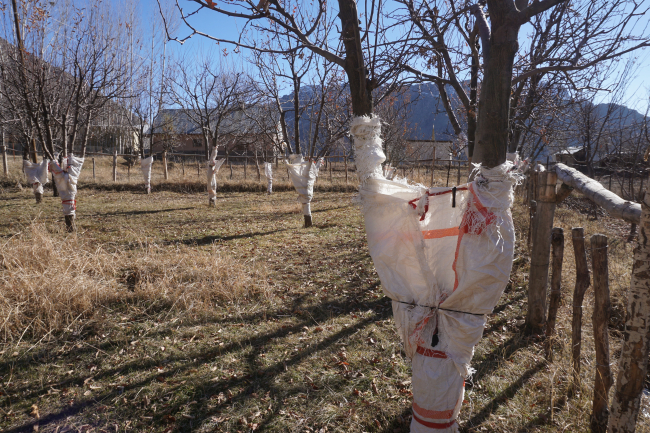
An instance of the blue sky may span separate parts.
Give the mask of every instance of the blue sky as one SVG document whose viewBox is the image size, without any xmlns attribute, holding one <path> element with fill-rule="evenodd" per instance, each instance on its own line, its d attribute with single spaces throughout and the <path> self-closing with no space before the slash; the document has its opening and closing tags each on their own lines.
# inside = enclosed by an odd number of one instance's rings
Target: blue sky
<svg viewBox="0 0 650 433">
<path fill-rule="evenodd" d="M 627 105 L 643 113 L 648 106 L 648 99 L 650 95 L 650 50 L 646 49 L 632 54 L 637 58 L 638 67 L 637 74 L 627 85 L 626 95 Z M 205 9 L 192 18 L 192 22 L 199 30 L 225 39 L 230 38 L 236 38 L 240 33 L 242 21 L 230 17 L 226 17 Z M 228 47 L 224 44 L 217 46 L 215 42 L 203 37 L 196 35 L 181 46 L 175 42 L 170 42 L 167 48 L 176 53 L 184 53 L 215 48 L 220 49 L 228 48 L 229 53 L 229 60 L 241 65 L 246 63 L 241 55 L 232 53 L 232 47 Z M 158 6 L 155 0 L 143 0 L 143 9 L 158 13 Z M 195 9 L 195 5 L 186 0 L 179 0 L 181 7 L 191 10 Z M 177 35 L 181 37 L 188 35 L 188 29 L 181 23 Z M 603 102 L 608 100 L 607 94 L 602 94 L 601 98 Z M 647 15 L 644 19 L 646 26 L 650 19 Z"/>
</svg>

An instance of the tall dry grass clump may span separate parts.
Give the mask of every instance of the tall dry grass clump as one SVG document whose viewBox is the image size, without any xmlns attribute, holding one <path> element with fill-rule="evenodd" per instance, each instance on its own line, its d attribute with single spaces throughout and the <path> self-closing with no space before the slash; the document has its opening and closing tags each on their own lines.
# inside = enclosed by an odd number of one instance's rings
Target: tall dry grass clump
<svg viewBox="0 0 650 433">
<path fill-rule="evenodd" d="M 19 340 L 25 336 L 39 337 L 83 328 L 92 318 L 95 322 L 113 314 L 115 310 L 136 306 L 139 311 L 145 310 L 149 313 L 162 311 L 197 316 L 210 314 L 218 304 L 239 303 L 266 295 L 268 290 L 264 268 L 247 268 L 234 259 L 220 254 L 217 248 L 200 249 L 189 246 L 162 246 L 142 244 L 136 249 L 109 251 L 92 240 L 74 234 L 66 237 L 48 233 L 44 225 L 32 224 L 29 228 L 6 241 L 0 248 L 0 339 L 6 342 Z"/>
</svg>

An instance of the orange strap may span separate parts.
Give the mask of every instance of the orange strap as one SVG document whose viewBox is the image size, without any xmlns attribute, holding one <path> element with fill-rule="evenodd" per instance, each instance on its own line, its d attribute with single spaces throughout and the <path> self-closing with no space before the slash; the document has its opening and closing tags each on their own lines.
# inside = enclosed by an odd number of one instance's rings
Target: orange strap
<svg viewBox="0 0 650 433">
<path fill-rule="evenodd" d="M 454 191 L 463 191 L 469 189 L 466 187 L 462 187 L 458 188 L 451 188 L 448 190 L 434 193 L 430 193 L 428 190 L 424 193 L 427 197 L 431 197 L 452 193 Z M 428 198 L 424 208 L 424 212 L 421 217 L 420 222 L 424 220 L 429 208 Z M 420 197 L 409 201 L 409 204 L 415 209 L 417 209 L 417 204 L 415 203 L 421 199 Z"/>
<path fill-rule="evenodd" d="M 438 229 L 434 230 L 422 231 L 423 237 L 425 239 L 436 239 L 445 237 L 458 236 L 459 234 L 459 227 L 450 227 L 452 228 Z"/>
<path fill-rule="evenodd" d="M 452 426 L 456 423 L 456 420 L 453 420 L 447 423 L 437 423 L 425 421 L 421 419 L 414 413 L 413 414 L 413 419 L 419 423 L 429 428 L 436 429 L 444 429 L 448 428 Z"/>
<path fill-rule="evenodd" d="M 448 419 L 452 417 L 454 412 L 455 408 L 450 409 L 445 411 L 440 411 L 430 410 L 422 408 L 414 401 L 412 406 L 414 413 L 416 413 L 423 417 L 433 419 L 437 419 L 441 418 L 444 419 Z"/>
<path fill-rule="evenodd" d="M 62 204 L 72 204 L 74 210 L 76 210 L 76 200 L 62 200 Z"/>
</svg>

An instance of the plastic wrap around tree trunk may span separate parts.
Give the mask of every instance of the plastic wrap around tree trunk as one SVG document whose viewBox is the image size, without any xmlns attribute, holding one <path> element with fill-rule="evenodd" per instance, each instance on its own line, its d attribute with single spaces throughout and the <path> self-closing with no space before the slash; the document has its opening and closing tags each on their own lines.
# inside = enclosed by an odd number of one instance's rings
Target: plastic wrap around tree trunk
<svg viewBox="0 0 650 433">
<path fill-rule="evenodd" d="M 290 161 L 287 165 L 287 169 L 292 183 L 299 195 L 298 200 L 302 205 L 303 215 L 307 217 L 311 217 L 310 203 L 313 197 L 313 188 L 316 178 L 318 177 L 320 165 L 322 164 L 322 159 L 315 161 L 306 160 L 300 155 L 290 155 Z"/>
<path fill-rule="evenodd" d="M 267 192 L 268 194 L 272 194 L 272 184 L 273 180 L 272 173 L 272 163 L 268 162 L 264 162 L 264 169 L 265 175 L 267 179 Z"/>
<path fill-rule="evenodd" d="M 66 221 L 69 230 L 74 229 L 74 222 L 76 207 L 76 202 L 77 184 L 84 160 L 84 158 L 80 158 L 71 155 L 63 159 L 61 166 L 55 161 L 50 161 L 49 166 L 50 170 L 53 174 L 54 181 L 58 190 L 62 203 L 63 213 L 66 217 Z"/>
<path fill-rule="evenodd" d="M 209 200 L 209 206 L 216 206 L 217 188 L 217 184 L 216 175 L 221 167 L 225 161 L 225 159 L 216 160 L 217 153 L 215 149 L 212 153 L 211 157 L 207 164 L 207 181 Z"/>
<path fill-rule="evenodd" d="M 28 182 L 32 185 L 37 204 L 41 202 L 44 190 L 42 186 L 48 182 L 48 160 L 44 159 L 41 163 L 34 163 L 27 160 L 23 160 L 24 170 Z"/>
<path fill-rule="evenodd" d="M 473 182 L 451 188 L 428 188 L 385 179 L 381 164 L 385 160 L 380 137 L 380 120 L 376 117 L 356 117 L 351 124 L 357 165 L 361 181 L 360 194 L 370 253 L 385 292 L 393 301 L 394 318 L 406 352 L 412 361 L 413 381 L 413 416 L 410 432 L 436 432 L 450 433 L 459 431 L 456 421 L 463 400 L 465 379 L 471 372 L 470 364 L 475 346 L 482 336 L 487 314 L 491 313 L 507 284 L 511 270 L 515 238 L 514 227 L 510 210 L 513 200 L 513 164 L 508 162 L 491 169 L 481 169 Z"/>
<path fill-rule="evenodd" d="M 145 184 L 145 189 L 147 194 L 150 194 L 151 190 L 151 172 L 153 161 L 153 155 L 152 155 L 140 161 L 141 165 L 141 169 L 143 176 Z"/>
</svg>

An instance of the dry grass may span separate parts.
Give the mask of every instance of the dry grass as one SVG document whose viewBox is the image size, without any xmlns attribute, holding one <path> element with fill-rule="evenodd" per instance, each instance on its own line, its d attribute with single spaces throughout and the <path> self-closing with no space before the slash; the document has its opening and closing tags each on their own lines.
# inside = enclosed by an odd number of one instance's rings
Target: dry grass
<svg viewBox="0 0 650 433">
<path fill-rule="evenodd" d="M 23 274 L 31 291 L 48 277 L 68 272 L 87 281 L 85 287 L 105 287 L 118 295 L 103 298 L 103 288 L 76 307 L 80 313 L 93 304 L 92 312 L 63 327 L 46 326 L 0 343 L 0 430 L 12 433 L 30 430 L 38 423 L 41 431 L 150 432 L 357 432 L 408 433 L 410 416 L 410 368 L 391 320 L 391 305 L 383 295 L 368 253 L 360 210 L 350 203 L 352 193 L 317 193 L 312 206 L 315 226 L 305 231 L 294 191 L 271 195 L 220 191 L 216 209 L 208 208 L 205 195 L 164 191 L 146 195 L 89 187 L 79 193 L 77 238 L 63 233 L 59 202 L 47 194 L 42 205 L 34 205 L 30 190 L 5 192 L 0 198 L 0 239 L 12 247 L 1 254 L 25 265 L 20 271 L 0 269 L 0 278 Z M 489 321 L 472 363 L 477 371 L 468 383 L 460 421 L 462 432 L 588 432 L 594 374 L 593 336 L 591 330 L 592 291 L 588 292 L 584 306 L 582 384 L 571 398 L 567 392 L 571 378 L 570 351 L 570 315 L 574 273 L 570 228 L 583 225 L 587 237 L 604 231 L 610 238 L 610 283 L 613 299 L 623 302 L 630 275 L 632 245 L 624 242 L 629 227 L 601 215 L 597 221 L 582 211 L 580 199 L 571 199 L 557 210 L 556 224 L 565 228 L 564 299 L 559 314 L 554 363 L 544 361 L 543 339 L 523 335 L 529 257 L 525 244 L 528 212 L 519 200 L 513 208 L 518 242 L 511 282 Z M 35 252 L 27 241 L 37 236 L 53 253 Z M 611 329 L 612 361 L 615 366 L 620 337 Z M 650 433 L 650 417 L 642 415 L 636 432 Z M 41 409 L 39 420 L 30 415 L 33 403 Z M 436 183 L 445 185 L 446 173 L 437 173 Z M 33 315 L 21 321 L 20 329 L 27 329 Z M 101 277 L 88 271 L 93 268 L 105 269 Z M 34 308 L 39 305 L 35 296 L 28 298 Z M 58 303 L 65 311 L 71 299 Z"/>
<path fill-rule="evenodd" d="M 95 326 L 102 326 L 96 321 L 119 304 L 140 306 L 150 310 L 163 310 L 195 317 L 208 314 L 216 304 L 249 302 L 268 293 L 268 287 L 263 269 L 249 269 L 233 258 L 220 254 L 218 248 L 198 252 L 185 245 L 160 246 L 155 244 L 143 244 L 135 251 L 116 250 L 112 252 L 91 238 L 73 235 L 64 238 L 48 233 L 44 225 L 35 223 L 3 243 L 0 249 L 0 315 L 3 319 L 0 329 L 0 338 L 6 342 L 15 342 L 25 337 L 38 338 L 64 331 L 78 333 L 91 320 Z"/>
</svg>

